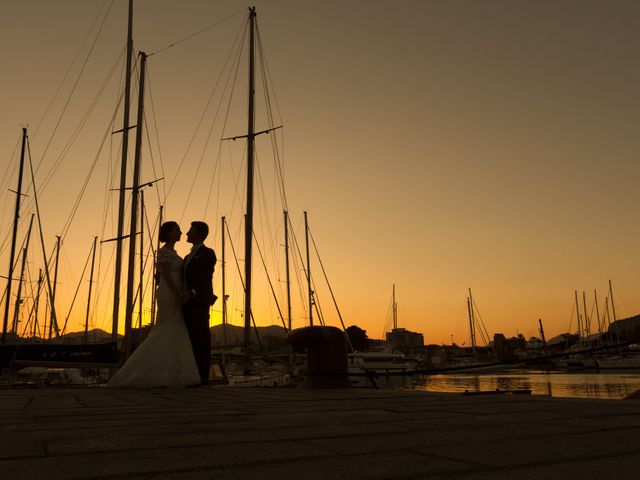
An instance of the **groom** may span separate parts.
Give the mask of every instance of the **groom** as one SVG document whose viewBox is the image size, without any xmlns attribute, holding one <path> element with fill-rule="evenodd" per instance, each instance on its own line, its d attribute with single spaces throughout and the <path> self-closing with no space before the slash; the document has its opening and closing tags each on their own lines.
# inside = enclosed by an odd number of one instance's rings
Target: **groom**
<svg viewBox="0 0 640 480">
<path fill-rule="evenodd" d="M 202 385 L 207 385 L 209 380 L 211 341 L 209 327 L 209 310 L 217 298 L 213 293 L 212 280 L 216 258 L 215 252 L 203 244 L 208 235 L 209 229 L 206 223 L 199 221 L 193 221 L 187 235 L 187 242 L 192 244 L 191 252 L 184 258 L 183 273 L 184 287 L 186 291 L 185 300 L 183 307 L 184 318 L 191 342 Z"/>
</svg>

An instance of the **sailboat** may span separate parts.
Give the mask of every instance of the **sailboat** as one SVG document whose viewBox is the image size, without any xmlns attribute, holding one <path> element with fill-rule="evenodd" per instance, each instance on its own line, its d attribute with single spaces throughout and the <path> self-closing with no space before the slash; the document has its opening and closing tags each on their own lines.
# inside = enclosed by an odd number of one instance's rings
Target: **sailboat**
<svg viewBox="0 0 640 480">
<path fill-rule="evenodd" d="M 116 265 L 116 279 L 114 291 L 114 314 L 113 327 L 110 341 L 97 343 L 69 344 L 62 343 L 55 313 L 55 303 L 49 278 L 47 260 L 43 250 L 52 317 L 51 324 L 55 328 L 56 338 L 48 343 L 17 342 L 7 343 L 7 318 L 11 291 L 13 260 L 13 247 L 11 254 L 5 306 L 5 319 L 2 332 L 2 343 L 0 347 L 0 368 L 32 366 L 67 367 L 71 366 L 82 367 L 114 367 L 120 359 L 117 330 L 118 323 L 120 270 L 121 264 L 122 227 L 124 218 L 124 199 L 126 175 L 126 164 L 129 127 L 129 105 L 133 41 L 132 36 L 133 0 L 129 0 L 128 30 L 125 87 L 125 100 L 122 153 L 123 157 L 120 196 L 120 209 L 118 219 L 118 235 L 116 239 L 118 246 Z M 16 234 L 19 215 L 27 131 L 24 127 L 22 145 L 12 245 L 15 245 Z M 137 196 L 139 188 L 136 177 L 133 192 L 133 205 L 137 205 Z M 135 242 L 131 241 L 133 252 L 130 251 L 130 264 L 135 254 Z M 87 323 L 85 327 L 85 340 L 88 340 L 88 302 L 87 311 Z M 36 189 L 34 184 L 34 195 L 39 218 Z M 132 311 L 132 301 L 127 303 L 127 312 Z M 136 148 L 139 150 L 140 134 L 139 128 Z M 144 93 L 143 87 L 140 91 L 140 106 Z M 135 209 L 132 213 L 132 223 L 136 220 Z M 130 346 L 131 335 L 129 331 L 128 340 L 125 344 Z M 135 227 L 130 238 L 135 239 Z M 95 238 L 93 252 L 95 258 Z M 59 253 L 59 236 L 57 250 Z M 143 71 L 140 78 L 144 78 Z M 130 291 L 132 283 L 130 278 Z"/>
<path fill-rule="evenodd" d="M 23 340 L 17 335 L 18 310 L 22 301 L 21 297 L 22 271 L 20 278 L 14 310 L 14 319 L 11 330 L 8 326 L 8 321 L 13 275 L 14 256 L 19 216 L 26 145 L 28 141 L 27 129 L 23 127 L 21 157 L 13 227 L 12 246 L 9 263 L 9 271 L 5 296 L 4 320 L 2 330 L 2 343 L 0 347 L 0 368 L 21 367 L 34 365 L 45 366 L 66 366 L 72 364 L 88 366 L 111 364 L 117 361 L 117 348 L 115 342 L 107 342 L 90 344 L 86 342 L 81 344 L 43 343 L 45 341 L 36 341 L 35 330 L 32 339 Z M 47 265 L 45 265 L 46 276 L 51 305 L 55 305 L 54 295 L 51 291 L 51 285 Z M 55 328 L 57 336 L 59 332 L 54 307 L 52 307 L 51 326 Z M 31 229 L 30 224 L 22 259 L 23 271 Z M 34 187 L 34 196 L 37 204 L 37 194 Z M 39 209 L 36 208 L 38 215 L 39 222 Z"/>
<path fill-rule="evenodd" d="M 366 386 L 372 377 L 380 376 L 399 375 L 407 374 L 413 372 L 417 369 L 417 362 L 409 359 L 402 353 L 393 350 L 393 346 L 397 344 L 400 339 L 409 335 L 413 338 L 413 332 L 408 332 L 406 329 L 398 328 L 397 305 L 396 298 L 396 287 L 394 283 L 392 291 L 392 300 L 391 307 L 393 323 L 392 331 L 387 333 L 387 345 L 383 350 L 375 351 L 355 351 L 348 354 L 348 367 L 352 386 Z"/>
</svg>

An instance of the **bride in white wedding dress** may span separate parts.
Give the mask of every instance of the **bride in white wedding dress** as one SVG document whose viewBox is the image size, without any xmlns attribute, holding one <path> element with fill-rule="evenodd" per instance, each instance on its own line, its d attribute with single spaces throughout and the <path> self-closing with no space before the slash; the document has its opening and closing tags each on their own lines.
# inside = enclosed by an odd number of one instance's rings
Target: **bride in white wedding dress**
<svg viewBox="0 0 640 480">
<path fill-rule="evenodd" d="M 176 252 L 174 248 L 175 243 L 180 240 L 182 233 L 177 222 L 166 222 L 160 227 L 159 240 L 166 244 L 158 250 L 157 265 L 161 274 L 157 295 L 157 314 L 156 323 L 146 338 L 107 384 L 108 387 L 151 388 L 149 387 L 182 387 L 200 384 L 200 376 L 183 317 L 181 299 L 184 294 L 182 275 L 183 260 Z"/>
</svg>

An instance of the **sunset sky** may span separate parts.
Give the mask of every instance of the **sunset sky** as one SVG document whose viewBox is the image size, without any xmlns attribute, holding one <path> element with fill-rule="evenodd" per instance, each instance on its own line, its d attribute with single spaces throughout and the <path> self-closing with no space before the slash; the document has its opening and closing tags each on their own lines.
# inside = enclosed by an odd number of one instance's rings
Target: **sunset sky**
<svg viewBox="0 0 640 480">
<path fill-rule="evenodd" d="M 255 0 L 275 125 L 284 128 L 257 139 L 256 236 L 284 309 L 284 264 L 281 202 L 271 140 L 276 139 L 291 220 L 304 257 L 303 211 L 308 212 L 311 231 L 345 323 L 366 329 L 370 337 L 380 338 L 387 320 L 393 283 L 397 290 L 399 326 L 424 333 L 426 343 L 469 343 L 466 296 L 470 287 L 488 333 L 536 335 L 541 317 L 548 338 L 575 328 L 574 291 L 587 293 L 587 311 L 591 315 L 596 289 L 601 316 L 611 279 L 618 318 L 640 314 L 638 237 L 640 194 L 640 4 L 636 1 L 541 0 L 363 1 Z M 61 252 L 58 317 L 63 322 L 79 282 L 81 286 L 66 331 L 83 329 L 89 273 L 81 276 L 94 236 L 104 239 L 115 237 L 115 196 L 121 136 L 122 109 L 116 107 L 123 79 L 128 0 L 0 1 L 1 76 L 0 81 L 0 188 L 0 274 L 7 273 L 16 184 L 21 128 L 27 125 L 38 190 L 47 255 L 52 251 L 56 235 L 65 235 Z M 229 100 L 238 50 L 236 39 L 246 20 L 248 3 L 231 0 L 138 0 L 134 1 L 134 48 L 149 53 L 146 116 L 142 181 L 165 178 L 144 192 L 152 229 L 160 203 L 165 204 L 165 218 L 179 221 L 185 233 L 191 220 L 205 219 L 213 230 L 207 243 L 221 255 L 220 216 L 226 216 L 242 269 L 245 160 L 243 140 L 221 142 L 219 138 L 246 134 L 246 51 L 242 52 L 233 97 Z M 111 330 L 112 243 L 101 248 L 91 326 Z M 280 324 L 258 252 L 254 250 L 256 322 L 260 325 Z M 230 322 L 241 325 L 242 294 L 235 261 L 227 244 Z M 313 256 L 311 268 L 326 323 L 340 325 L 318 258 Z M 293 326 L 308 323 L 300 258 L 295 250 Z M 30 176 L 27 169 L 19 240 L 20 246 L 34 207 Z M 34 283 L 43 258 L 35 225 L 29 255 L 30 278 Z M 256 131 L 269 129 L 261 78 L 257 79 Z M 71 225 L 64 227 L 86 180 L 88 185 Z M 135 123 L 137 86 L 132 101 L 131 124 Z M 220 267 L 214 276 L 214 289 L 220 294 Z M 187 254 L 190 246 L 183 240 L 178 253 Z M 211 324 L 221 322 L 218 303 Z"/>
</svg>

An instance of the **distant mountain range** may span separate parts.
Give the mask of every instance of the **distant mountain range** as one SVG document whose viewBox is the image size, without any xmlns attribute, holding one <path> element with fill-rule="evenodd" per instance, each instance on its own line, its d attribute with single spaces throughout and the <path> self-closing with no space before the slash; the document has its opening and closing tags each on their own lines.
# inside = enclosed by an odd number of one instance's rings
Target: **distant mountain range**
<svg viewBox="0 0 640 480">
<path fill-rule="evenodd" d="M 269 337 L 283 339 L 286 337 L 286 332 L 284 328 L 276 325 L 270 325 L 272 326 L 257 327 L 261 340 Z M 233 325 L 227 325 L 227 344 L 242 344 L 244 340 L 244 327 Z M 213 344 L 220 344 L 223 340 L 223 325 L 219 324 L 210 328 Z M 256 329 L 252 328 L 251 331 L 251 341 L 256 341 Z"/>
<path fill-rule="evenodd" d="M 261 338 L 273 337 L 283 339 L 286 337 L 286 332 L 283 327 L 275 325 L 270 326 L 256 327 Z M 87 331 L 89 343 L 102 343 L 111 341 L 112 336 L 111 333 L 98 328 Z M 244 327 L 233 325 L 227 325 L 227 337 L 229 343 L 242 343 L 244 340 Z M 77 331 L 62 335 L 62 339 L 63 343 L 75 344 L 84 343 L 85 339 L 85 331 Z M 213 326 L 209 329 L 215 343 L 220 343 L 223 338 L 223 324 Z M 22 340 L 28 342 L 41 343 L 42 339 L 39 337 L 34 338 L 23 338 Z M 251 330 L 251 337 L 252 341 L 256 341 L 256 332 L 253 327 Z M 117 334 L 118 342 L 122 341 L 123 335 Z M 148 325 L 142 329 L 148 329 Z"/>
<path fill-rule="evenodd" d="M 257 327 L 258 333 L 261 339 L 269 337 L 283 339 L 286 337 L 286 331 L 282 326 L 272 325 L 271 326 Z M 242 344 L 244 340 L 244 327 L 233 325 L 227 325 L 227 342 L 230 344 Z M 103 343 L 111 341 L 111 333 L 97 328 L 88 331 L 88 339 L 89 343 Z M 85 342 L 85 331 L 65 333 L 62 337 L 62 342 L 70 344 L 80 344 Z M 209 328 L 214 343 L 221 343 L 223 339 L 223 324 L 219 324 Z M 251 329 L 251 341 L 256 342 L 256 332 L 254 328 Z M 43 342 L 41 338 L 37 337 L 34 339 L 22 339 L 25 341 L 33 341 L 37 343 Z M 123 335 L 117 334 L 118 342 L 122 341 Z M 143 327 L 144 330 L 149 327 Z"/>
</svg>

